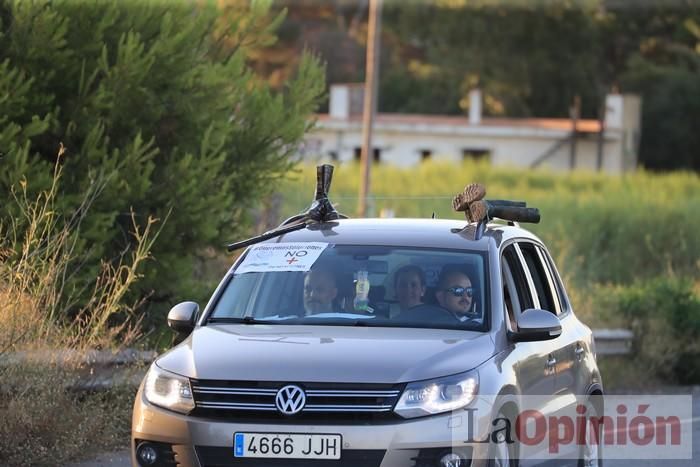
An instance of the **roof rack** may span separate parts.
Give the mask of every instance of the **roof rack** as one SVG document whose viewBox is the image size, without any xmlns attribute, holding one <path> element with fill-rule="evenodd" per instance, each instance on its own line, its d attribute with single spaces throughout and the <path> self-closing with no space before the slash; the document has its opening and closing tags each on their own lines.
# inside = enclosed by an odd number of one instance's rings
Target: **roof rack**
<svg viewBox="0 0 700 467">
<path fill-rule="evenodd" d="M 538 208 L 528 208 L 526 202 L 522 201 L 502 200 L 485 200 L 486 190 L 483 184 L 475 183 L 471 183 L 466 186 L 464 191 L 455 196 L 453 200 L 453 208 L 457 211 L 461 211 L 465 212 L 465 216 L 470 223 L 476 223 L 475 240 L 480 239 L 483 235 L 486 225 L 490 220 L 497 219 L 501 219 L 509 222 L 509 224 L 518 222 L 539 223 L 540 219 L 540 214 Z"/>
<path fill-rule="evenodd" d="M 309 208 L 306 212 L 290 217 L 284 221 L 275 229 L 245 240 L 229 244 L 226 249 L 230 252 L 242 248 L 304 228 L 312 224 L 328 222 L 334 220 L 347 218 L 347 216 L 337 212 L 328 198 L 328 193 L 330 189 L 334 167 L 328 164 L 324 164 L 317 166 L 317 181 L 314 199 Z"/>
</svg>

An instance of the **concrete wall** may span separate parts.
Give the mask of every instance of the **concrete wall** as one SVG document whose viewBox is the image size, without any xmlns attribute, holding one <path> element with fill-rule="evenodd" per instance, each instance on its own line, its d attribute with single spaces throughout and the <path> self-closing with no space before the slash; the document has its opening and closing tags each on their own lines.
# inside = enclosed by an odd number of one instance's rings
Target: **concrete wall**
<svg viewBox="0 0 700 467">
<path fill-rule="evenodd" d="M 470 115 L 462 121 L 451 117 L 392 116 L 387 114 L 376 119 L 372 145 L 380 150 L 380 162 L 405 167 L 415 166 L 425 159 L 423 153 L 430 152 L 429 160 L 460 162 L 465 159 L 465 151 L 484 151 L 492 164 L 502 166 L 529 167 L 569 135 L 568 122 L 560 121 L 564 124 L 544 126 L 524 120 L 511 120 L 506 123 L 484 120 L 481 115 L 481 91 L 475 89 L 470 92 Z M 331 85 L 329 115 L 320 117 L 315 130 L 308 134 L 300 151 L 302 157 L 312 161 L 327 160 L 343 163 L 355 160 L 356 149 L 361 146 L 362 131 L 359 117 L 362 105 L 363 86 L 357 83 Z M 606 97 L 605 131 L 603 149 L 602 170 L 616 174 L 636 169 L 641 125 L 641 100 L 638 96 L 611 94 Z M 598 170 L 598 134 L 589 127 L 588 131 L 577 138 L 574 169 Z M 571 169 L 571 145 L 567 143 L 562 145 L 538 166 L 565 171 Z"/>
<path fill-rule="evenodd" d="M 440 161 L 461 162 L 464 158 L 464 150 L 484 150 L 489 152 L 488 158 L 492 164 L 502 166 L 528 167 L 561 139 L 567 137 L 565 132 L 544 131 L 539 134 L 530 135 L 517 129 L 510 132 L 500 129 L 494 134 L 481 135 L 475 134 L 469 135 L 445 132 L 437 134 L 417 129 L 405 130 L 376 128 L 373 137 L 373 146 L 380 149 L 380 162 L 392 164 L 401 167 L 409 167 L 418 164 L 423 160 L 421 151 L 431 151 L 430 160 Z M 305 155 L 307 159 L 324 160 L 331 160 L 331 153 L 335 153 L 338 162 L 352 162 L 355 158 L 355 149 L 361 146 L 362 136 L 358 125 L 347 130 L 323 128 L 319 128 L 308 135 L 307 141 L 314 150 Z M 610 173 L 620 173 L 626 168 L 623 158 L 622 139 L 619 131 L 610 130 L 607 134 L 604 146 L 603 170 Z M 577 140 L 576 168 L 597 170 L 598 134 L 589 134 Z M 570 144 L 565 144 L 540 166 L 558 170 L 570 170 Z"/>
</svg>

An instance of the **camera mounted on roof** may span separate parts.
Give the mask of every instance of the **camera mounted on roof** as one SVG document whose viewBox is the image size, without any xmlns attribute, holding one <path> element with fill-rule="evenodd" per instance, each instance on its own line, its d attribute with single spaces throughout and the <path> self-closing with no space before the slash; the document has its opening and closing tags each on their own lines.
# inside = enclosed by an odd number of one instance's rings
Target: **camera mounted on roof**
<svg viewBox="0 0 700 467">
<path fill-rule="evenodd" d="M 538 208 L 528 208 L 525 201 L 497 200 L 487 200 L 483 199 L 486 195 L 486 189 L 484 185 L 477 183 L 472 183 L 467 185 L 463 191 L 455 196 L 453 200 L 453 207 L 455 211 L 462 211 L 469 222 L 477 224 L 477 231 L 483 231 L 483 227 L 491 220 L 496 218 L 511 222 L 516 222 L 539 223 L 540 219 L 540 214 Z"/>
<path fill-rule="evenodd" d="M 334 167 L 328 164 L 324 164 L 317 166 L 317 177 L 314 198 L 308 210 L 305 212 L 285 220 L 279 227 L 300 222 L 326 222 L 343 218 L 348 218 L 345 215 L 338 213 L 328 198 Z"/>
<path fill-rule="evenodd" d="M 276 229 L 255 237 L 228 245 L 228 251 L 233 251 L 245 247 L 304 228 L 311 224 L 327 222 L 348 217 L 338 212 L 328 198 L 328 194 L 330 189 L 334 167 L 328 164 L 325 164 L 317 166 L 317 177 L 314 198 L 309 208 L 306 212 L 296 215 L 287 219 Z"/>
</svg>

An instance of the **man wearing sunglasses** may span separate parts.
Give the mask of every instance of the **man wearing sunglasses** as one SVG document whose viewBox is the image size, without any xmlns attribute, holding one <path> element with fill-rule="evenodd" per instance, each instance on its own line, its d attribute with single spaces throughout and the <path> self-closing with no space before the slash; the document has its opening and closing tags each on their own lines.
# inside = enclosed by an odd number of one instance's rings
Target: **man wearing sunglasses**
<svg viewBox="0 0 700 467">
<path fill-rule="evenodd" d="M 440 274 L 436 291 L 435 296 L 439 304 L 453 314 L 461 322 L 478 319 L 474 297 L 474 290 L 472 286 L 472 281 L 468 275 L 464 270 L 454 266 L 449 265 L 444 267 Z"/>
</svg>

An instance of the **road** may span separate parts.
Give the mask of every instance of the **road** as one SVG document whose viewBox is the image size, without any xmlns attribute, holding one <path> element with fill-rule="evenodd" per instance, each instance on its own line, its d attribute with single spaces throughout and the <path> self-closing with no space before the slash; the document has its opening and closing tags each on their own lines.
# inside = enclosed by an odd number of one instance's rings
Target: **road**
<svg viewBox="0 0 700 467">
<path fill-rule="evenodd" d="M 692 389 L 693 399 L 693 406 L 692 413 L 688 417 L 684 419 L 684 423 L 692 423 L 693 442 L 692 446 L 693 458 L 685 460 L 608 460 L 604 462 L 605 467 L 655 467 L 659 466 L 678 467 L 697 467 L 700 463 L 700 387 L 696 387 Z M 123 450 L 109 453 L 105 453 L 91 460 L 73 464 L 66 467 L 130 467 L 130 455 L 128 450 Z M 690 388 L 677 390 L 678 393 L 683 393 L 687 394 L 692 391 Z"/>
</svg>

